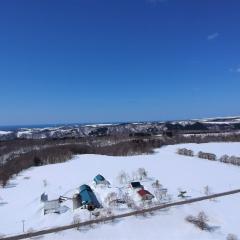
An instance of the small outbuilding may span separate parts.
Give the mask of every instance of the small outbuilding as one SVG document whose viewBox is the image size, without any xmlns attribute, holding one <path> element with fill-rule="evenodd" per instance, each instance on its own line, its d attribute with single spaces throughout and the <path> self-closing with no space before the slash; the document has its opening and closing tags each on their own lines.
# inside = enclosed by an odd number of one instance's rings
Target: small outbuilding
<svg viewBox="0 0 240 240">
<path fill-rule="evenodd" d="M 41 202 L 44 202 L 48 201 L 48 195 L 44 192 L 41 196 Z"/>
<path fill-rule="evenodd" d="M 137 192 L 143 201 L 144 200 L 152 200 L 154 198 L 153 194 L 152 194 L 148 191 L 144 189 L 142 189 L 138 191 Z"/>
<path fill-rule="evenodd" d="M 79 194 L 74 194 L 72 198 L 73 207 L 73 211 L 74 210 L 81 207 L 81 198 Z"/>
<path fill-rule="evenodd" d="M 131 182 L 130 185 L 131 188 L 134 189 L 143 189 L 144 188 L 143 185 L 142 186 L 140 182 Z"/>
<path fill-rule="evenodd" d="M 58 199 L 57 200 L 53 200 L 47 201 L 44 202 L 44 215 L 50 213 L 58 213 L 59 215 L 60 211 L 60 203 Z"/>
<path fill-rule="evenodd" d="M 99 184 L 106 185 L 110 185 L 110 183 L 101 175 L 99 174 L 94 177 L 94 182 L 97 186 Z"/>
</svg>

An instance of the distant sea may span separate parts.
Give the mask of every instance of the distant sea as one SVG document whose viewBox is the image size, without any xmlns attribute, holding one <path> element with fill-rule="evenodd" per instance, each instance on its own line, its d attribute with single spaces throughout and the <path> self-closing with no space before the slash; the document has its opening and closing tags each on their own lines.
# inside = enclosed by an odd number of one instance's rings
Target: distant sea
<svg viewBox="0 0 240 240">
<path fill-rule="evenodd" d="M 4 126 L 0 126 L 0 130 L 5 131 L 14 131 L 21 128 L 42 128 L 57 127 L 62 126 L 73 125 L 75 124 L 41 124 L 39 125 L 18 125 Z"/>
<path fill-rule="evenodd" d="M 0 126 L 0 130 L 5 131 L 15 131 L 22 128 L 26 128 L 30 129 L 35 128 L 51 128 L 63 126 L 73 126 L 78 125 L 76 126 L 87 125 L 104 124 L 120 124 L 116 122 L 112 123 L 110 122 L 108 123 L 72 123 L 66 124 L 68 123 L 62 124 L 46 124 L 24 125 L 18 125 L 4 126 Z"/>
</svg>

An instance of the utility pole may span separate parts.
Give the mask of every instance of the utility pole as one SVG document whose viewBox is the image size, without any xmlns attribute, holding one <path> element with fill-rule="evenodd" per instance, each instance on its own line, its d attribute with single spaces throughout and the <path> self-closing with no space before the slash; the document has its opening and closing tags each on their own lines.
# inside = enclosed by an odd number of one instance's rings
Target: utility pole
<svg viewBox="0 0 240 240">
<path fill-rule="evenodd" d="M 22 228 L 24 234 L 25 231 L 25 220 L 22 220 Z"/>
</svg>

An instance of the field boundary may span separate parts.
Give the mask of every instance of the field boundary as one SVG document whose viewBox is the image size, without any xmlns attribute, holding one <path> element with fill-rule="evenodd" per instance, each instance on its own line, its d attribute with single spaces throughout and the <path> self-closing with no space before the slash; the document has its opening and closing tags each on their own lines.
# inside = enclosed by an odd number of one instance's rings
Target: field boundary
<svg viewBox="0 0 240 240">
<path fill-rule="evenodd" d="M 18 235 L 0 238 L 0 240 L 19 240 L 28 238 L 35 237 L 47 234 L 54 233 L 70 229 L 76 228 L 80 228 L 85 226 L 89 226 L 93 224 L 104 223 L 104 222 L 113 221 L 116 219 L 119 219 L 132 216 L 135 216 L 159 210 L 170 207 L 189 204 L 202 201 L 216 198 L 235 194 L 240 193 L 240 189 L 235 189 L 237 190 L 233 190 L 225 192 L 213 194 L 206 196 L 199 197 L 175 202 L 173 202 L 152 207 L 144 209 L 132 211 L 127 213 L 105 217 L 78 223 L 74 224 L 71 224 L 63 226 L 46 229 L 34 232 L 25 233 Z"/>
</svg>

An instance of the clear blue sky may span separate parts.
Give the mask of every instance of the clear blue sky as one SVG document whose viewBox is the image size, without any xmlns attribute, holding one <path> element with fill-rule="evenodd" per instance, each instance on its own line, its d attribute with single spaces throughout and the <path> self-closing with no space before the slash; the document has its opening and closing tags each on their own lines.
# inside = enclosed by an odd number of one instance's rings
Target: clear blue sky
<svg viewBox="0 0 240 240">
<path fill-rule="evenodd" d="M 96 0 L 0 0 L 0 125 L 81 122 L 139 121 L 144 120 L 179 119 L 202 117 L 233 115 L 240 115 L 240 0 Z"/>
</svg>

